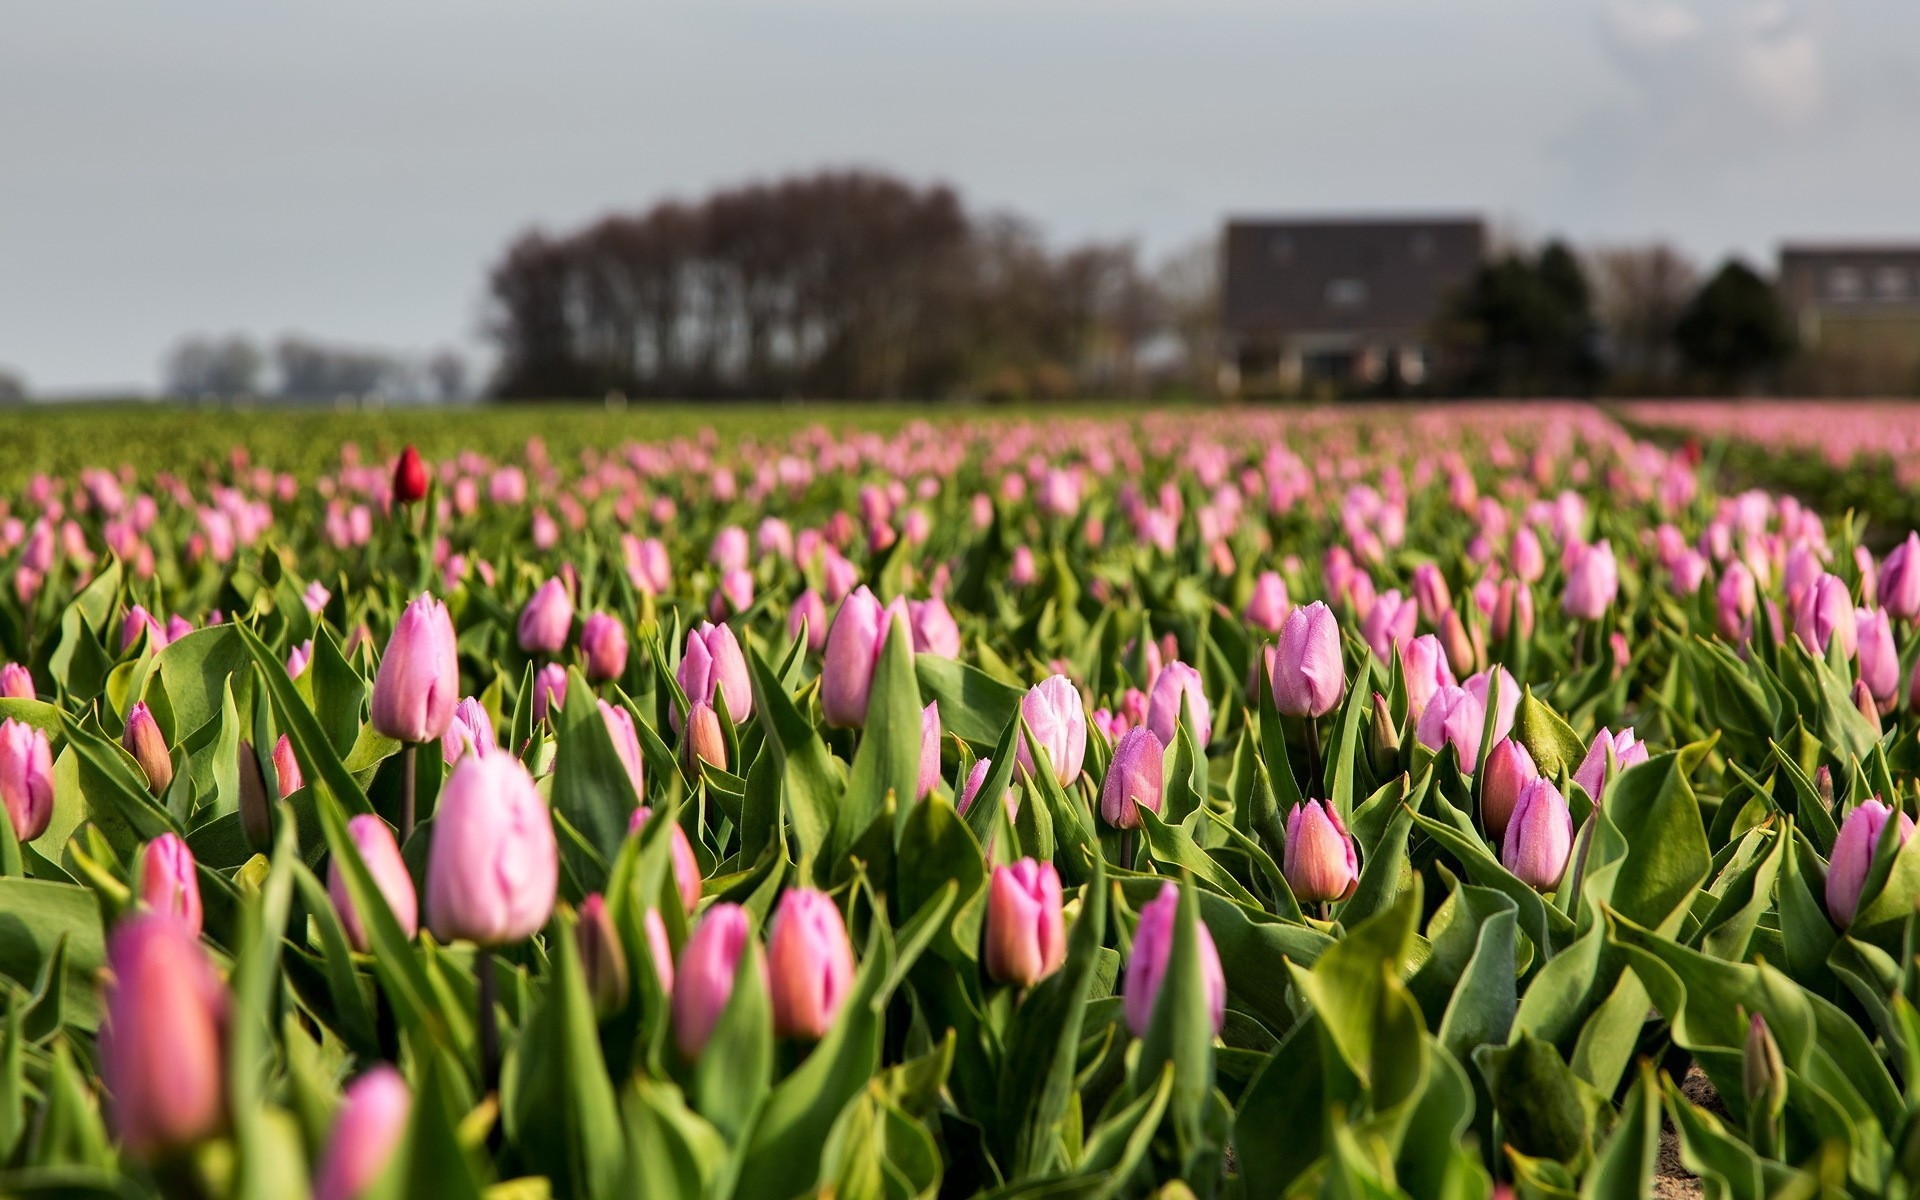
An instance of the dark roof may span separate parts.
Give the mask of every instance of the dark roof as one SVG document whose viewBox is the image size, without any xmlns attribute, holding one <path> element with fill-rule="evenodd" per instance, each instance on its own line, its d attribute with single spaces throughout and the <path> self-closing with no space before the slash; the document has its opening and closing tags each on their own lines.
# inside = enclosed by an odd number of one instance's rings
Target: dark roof
<svg viewBox="0 0 1920 1200">
<path fill-rule="evenodd" d="M 1324 331 L 1407 333 L 1423 329 L 1437 317 L 1450 293 L 1468 281 L 1485 256 L 1485 224 L 1475 217 L 1384 219 L 1230 220 L 1227 227 L 1224 279 L 1224 324 L 1236 333 L 1298 333 Z"/>
<path fill-rule="evenodd" d="M 1797 308 L 1812 306 L 1824 309 L 1889 308 L 1909 309 L 1920 306 L 1920 242 L 1903 244 L 1877 243 L 1786 244 L 1781 251 L 1780 289 L 1789 304 Z"/>
</svg>

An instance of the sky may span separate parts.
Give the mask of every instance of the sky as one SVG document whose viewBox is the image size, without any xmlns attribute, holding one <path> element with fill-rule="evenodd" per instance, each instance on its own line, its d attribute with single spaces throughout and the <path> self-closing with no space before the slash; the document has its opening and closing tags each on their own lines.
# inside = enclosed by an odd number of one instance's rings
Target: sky
<svg viewBox="0 0 1920 1200">
<path fill-rule="evenodd" d="M 451 345 L 484 362 L 487 266 L 528 226 L 565 231 L 605 212 L 826 165 L 876 167 L 957 185 L 972 207 L 1024 213 L 1055 240 L 1134 237 L 1151 257 L 1192 244 L 1233 213 L 1479 211 L 1513 237 L 1567 236 L 1587 245 L 1671 240 L 1705 262 L 1733 252 L 1770 265 L 1782 240 L 1920 239 L 1920 5 L 1908 0 L 431 0 L 264 4 L 239 0 L 10 5 L 0 31 L 0 362 L 45 395 L 154 389 L 166 351 L 184 333 L 287 334 L 416 353 Z"/>
</svg>

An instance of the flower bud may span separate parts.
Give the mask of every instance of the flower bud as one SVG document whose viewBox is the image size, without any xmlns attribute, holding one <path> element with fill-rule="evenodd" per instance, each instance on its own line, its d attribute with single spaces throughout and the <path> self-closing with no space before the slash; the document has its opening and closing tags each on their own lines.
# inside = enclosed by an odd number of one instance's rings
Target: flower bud
<svg viewBox="0 0 1920 1200">
<path fill-rule="evenodd" d="M 1524 786 L 1515 804 L 1503 836 L 1501 860 L 1509 872 L 1538 891 L 1550 891 L 1560 882 L 1570 855 L 1572 840 L 1571 816 L 1565 800 L 1550 780 L 1536 777 Z"/>
<path fill-rule="evenodd" d="M 928 703 L 922 712 L 921 725 L 921 738 L 916 800 L 923 800 L 933 793 L 941 778 L 941 724 L 937 700 Z"/>
<path fill-rule="evenodd" d="M 441 738 L 443 761 L 450 765 L 459 759 L 462 754 L 470 751 L 478 756 L 484 756 L 497 749 L 492 721 L 485 708 L 476 697 L 465 697 L 456 704 L 447 729 Z"/>
<path fill-rule="evenodd" d="M 1142 823 L 1136 806 L 1147 808 L 1157 815 L 1161 812 L 1164 798 L 1164 745 L 1152 729 L 1143 726 L 1127 730 L 1116 745 L 1101 790 L 1100 813 L 1108 825 L 1122 829 L 1137 829 Z"/>
<path fill-rule="evenodd" d="M 1570 566 L 1562 603 L 1563 612 L 1577 620 L 1591 621 L 1600 619 L 1615 600 L 1618 590 L 1617 564 L 1609 543 L 1603 540 L 1576 551 Z"/>
<path fill-rule="evenodd" d="M 429 471 L 415 447 L 410 444 L 405 446 L 395 465 L 392 480 L 392 495 L 395 505 L 409 505 L 424 499 L 428 492 L 430 481 Z"/>
<path fill-rule="evenodd" d="M 830 898 L 814 889 L 792 888 L 784 893 L 772 924 L 767 953 L 768 977 L 775 1032 L 777 1036 L 819 1039 L 829 1031 L 851 987 L 856 967 L 842 916 Z"/>
<path fill-rule="evenodd" d="M 787 626 L 789 638 L 799 637 L 804 624 L 809 650 L 816 653 L 824 648 L 829 633 L 824 602 L 819 592 L 808 587 L 795 601 L 789 611 Z"/>
<path fill-rule="evenodd" d="M 1456 686 L 1456 679 L 1448 663 L 1446 654 L 1436 636 L 1428 634 L 1413 639 L 1399 649 L 1408 701 L 1408 717 L 1416 726 L 1431 697 L 1442 686 Z"/>
<path fill-rule="evenodd" d="M 1596 734 L 1587 754 L 1573 776 L 1573 781 L 1585 789 L 1590 797 L 1598 801 L 1606 782 L 1614 776 L 1607 767 L 1607 753 L 1611 747 L 1615 763 L 1614 772 L 1621 772 L 1648 759 L 1648 752 L 1644 743 L 1637 742 L 1635 732 L 1630 728 L 1623 728 L 1616 736 L 1604 727 Z"/>
<path fill-rule="evenodd" d="M 517 627 L 518 646 L 528 654 L 558 655 L 567 645 L 574 616 L 573 600 L 562 580 L 556 576 L 546 580 L 528 601 L 520 614 Z"/>
<path fill-rule="evenodd" d="M 376 732 L 403 742 L 420 743 L 437 740 L 447 732 L 459 694 L 456 637 L 446 606 L 424 594 L 409 603 L 397 623 L 379 663 L 372 694 L 371 715 Z"/>
<path fill-rule="evenodd" d="M 1203 752 L 1212 739 L 1211 711 L 1199 672 L 1183 662 L 1175 661 L 1165 666 L 1155 678 L 1150 692 L 1147 723 L 1164 747 L 1175 743 L 1183 699 L 1189 712 L 1197 742 L 1196 749 Z"/>
<path fill-rule="evenodd" d="M 413 1097 L 404 1079 L 391 1065 L 380 1063 L 358 1077 L 345 1090 L 315 1181 L 312 1200 L 354 1200 L 366 1193 L 381 1176 L 406 1130 Z"/>
<path fill-rule="evenodd" d="M 1244 616 L 1248 623 L 1270 634 L 1279 634 L 1292 607 L 1287 587 L 1279 573 L 1265 570 L 1256 579 L 1252 594 L 1244 611 Z"/>
<path fill-rule="evenodd" d="M 1484 714 L 1492 697 L 1494 678 L 1498 679 L 1497 698 L 1497 710 L 1494 716 L 1492 735 L 1497 740 L 1507 737 L 1513 727 L 1522 695 L 1521 687 L 1511 674 L 1502 666 L 1495 665 L 1484 671 L 1478 672 L 1466 678 L 1460 686 L 1481 704 Z"/>
<path fill-rule="evenodd" d="M 177 919 L 154 914 L 135 914 L 118 923 L 108 938 L 104 1016 L 99 1045 L 102 1082 L 110 1096 L 113 1125 L 123 1148 L 136 1159 L 152 1160 L 215 1135 L 226 1125 L 224 1049 L 228 1000 L 194 932 Z"/>
<path fill-rule="evenodd" d="M 1488 839 L 1498 845 L 1503 838 L 1524 787 L 1540 776 L 1537 767 L 1525 746 L 1510 738 L 1501 738 L 1488 754 L 1481 786 L 1482 823 Z"/>
<path fill-rule="evenodd" d="M 145 847 L 141 857 L 140 894 L 143 904 L 152 911 L 180 921 L 192 935 L 198 936 L 202 928 L 203 912 L 195 859 L 187 845 L 178 835 L 168 832 L 156 838 Z"/>
<path fill-rule="evenodd" d="M 1400 746 L 1400 736 L 1392 715 L 1390 703 L 1384 695 L 1375 692 L 1370 709 L 1369 738 L 1371 750 L 1375 764 L 1390 774 L 1396 767 Z"/>
<path fill-rule="evenodd" d="M 22 721 L 9 718 L 0 722 L 0 798 L 17 842 L 25 844 L 41 836 L 50 824 L 54 798 L 52 760 L 49 741 L 43 731 Z"/>
<path fill-rule="evenodd" d="M 1345 900 L 1358 884 L 1357 856 L 1353 842 L 1336 810 L 1318 800 L 1310 800 L 1293 807 L 1288 817 L 1286 842 L 1283 857 L 1283 873 L 1296 899 L 1309 904 Z"/>
<path fill-rule="evenodd" d="M 1858 632 L 1855 610 L 1844 582 L 1838 576 L 1822 573 L 1816 579 L 1799 591 L 1798 600 L 1792 606 L 1794 634 L 1811 653 L 1825 655 L 1830 640 L 1838 637 L 1844 657 L 1853 656 Z"/>
<path fill-rule="evenodd" d="M 1888 611 L 1881 609 L 1861 609 L 1856 611 L 1857 653 L 1860 680 L 1877 703 L 1891 708 L 1898 695 L 1900 680 L 1899 650 L 1893 638 Z"/>
<path fill-rule="evenodd" d="M 988 899 L 984 961 L 991 979 L 1026 989 L 1058 970 L 1066 951 L 1060 879 L 1053 865 L 1025 857 L 1010 865 L 993 868 Z"/>
<path fill-rule="evenodd" d="M 273 839 L 273 808 L 267 792 L 266 781 L 260 760 L 251 742 L 241 740 L 236 749 L 238 785 L 237 809 L 243 834 L 249 846 L 258 853 L 270 851 Z"/>
<path fill-rule="evenodd" d="M 619 619 L 604 613 L 596 612 L 587 617 L 583 625 L 580 641 L 581 650 L 585 660 L 585 674 L 590 681 L 597 683 L 619 678 L 625 671 L 628 655 L 628 638 Z"/>
<path fill-rule="evenodd" d="M 10 663 L 0 666 L 0 698 L 36 699 L 36 690 L 29 669 L 17 663 Z"/>
<path fill-rule="evenodd" d="M 168 746 L 149 707 L 143 702 L 136 702 L 129 712 L 121 744 L 133 757 L 146 778 L 150 790 L 156 795 L 164 795 L 173 780 L 174 771 Z"/>
<path fill-rule="evenodd" d="M 347 830 L 375 884 L 407 939 L 411 940 L 418 931 L 418 904 L 416 891 L 392 831 L 382 819 L 372 814 L 359 814 L 349 820 Z M 370 948 L 366 930 L 353 903 L 338 859 L 329 864 L 328 891 L 349 940 L 355 949 L 364 953 Z"/>
<path fill-rule="evenodd" d="M 856 728 L 864 726 L 875 667 L 886 642 L 891 615 L 864 585 L 845 598 L 827 636 L 822 669 L 820 699 L 824 715 L 831 726 Z"/>
<path fill-rule="evenodd" d="M 642 752 L 631 714 L 624 708 L 615 706 L 602 699 L 596 702 L 604 726 L 615 751 L 624 768 L 636 798 L 645 798 L 644 768 Z"/>
<path fill-rule="evenodd" d="M 1506 640 L 1511 632 L 1521 643 L 1531 639 L 1535 623 L 1535 611 L 1532 591 L 1526 584 L 1513 580 L 1505 580 L 1500 584 L 1491 619 L 1493 636 L 1497 639 Z"/>
<path fill-rule="evenodd" d="M 629 993 L 629 976 L 623 944 L 601 893 L 593 893 L 582 902 L 574 932 L 584 974 L 597 1016 L 605 1018 L 623 1009 Z"/>
<path fill-rule="evenodd" d="M 1453 608 L 1450 590 L 1438 567 L 1430 563 L 1423 563 L 1415 566 L 1411 576 L 1412 590 L 1420 614 L 1430 625 L 1441 625 L 1444 615 Z"/>
<path fill-rule="evenodd" d="M 740 956 L 752 952 L 750 923 L 744 909 L 732 903 L 718 903 L 708 909 L 685 943 L 674 972 L 671 1007 L 676 1044 L 683 1058 L 690 1062 L 699 1058 L 731 997 Z M 761 975 L 765 979 L 765 966 L 760 964 Z"/>
<path fill-rule="evenodd" d="M 1787 1095 L 1788 1083 L 1786 1069 L 1781 1052 L 1764 1017 L 1756 1012 L 1750 1018 L 1742 1056 L 1742 1082 L 1745 1101 L 1750 1109 L 1776 1116 L 1783 1110 Z"/>
<path fill-rule="evenodd" d="M 1457 675 L 1467 675 L 1477 667 L 1478 651 L 1457 610 L 1448 609 L 1442 617 L 1440 640 L 1450 664 Z"/>
<path fill-rule="evenodd" d="M 912 635 L 913 647 L 916 653 L 925 653 L 948 658 L 958 658 L 963 647 L 957 625 L 943 599 L 935 597 L 924 601 L 909 601 L 907 605 Z"/>
<path fill-rule="evenodd" d="M 1835 924 L 1844 929 L 1853 923 L 1883 830 L 1896 813 L 1877 796 L 1862 803 L 1846 815 L 1835 841 L 1826 881 L 1826 901 L 1829 914 Z M 1915 827 L 1912 818 L 1899 811 L 1896 838 L 1903 846 Z"/>
<path fill-rule="evenodd" d="M 1416 737 L 1421 744 L 1439 753 L 1450 745 L 1456 752 L 1461 773 L 1471 775 L 1478 767 L 1478 757 L 1485 724 L 1485 712 L 1479 701 L 1470 693 L 1460 687 L 1442 687 L 1433 696 L 1416 727 Z"/>
<path fill-rule="evenodd" d="M 728 750 L 723 729 L 716 711 L 706 703 L 695 703 L 689 715 L 688 725 L 684 740 L 684 752 L 690 765 L 705 763 L 724 771 L 728 766 Z"/>
<path fill-rule="evenodd" d="M 1920 534 L 1910 531 L 1905 541 L 1891 551 L 1886 558 L 1879 574 L 1877 593 L 1880 603 L 1894 618 L 1910 622 L 1920 617 Z"/>
<path fill-rule="evenodd" d="M 1529 583 L 1539 580 L 1545 571 L 1546 559 L 1538 536 L 1530 526 L 1523 525 L 1515 531 L 1510 545 L 1509 560 L 1514 573 L 1520 580 Z"/>
<path fill-rule="evenodd" d="M 983 757 L 975 761 L 964 783 L 957 807 L 958 812 L 963 815 L 967 813 L 991 771 L 993 764 L 991 758 Z M 1000 793 L 1010 821 L 1017 814 L 1010 785 Z"/>
<path fill-rule="evenodd" d="M 1318 718 L 1336 708 L 1345 690 L 1344 670 L 1336 618 L 1323 602 L 1317 601 L 1292 611 L 1282 629 L 1274 666 L 1272 685 L 1276 707 L 1283 716 Z"/>
<path fill-rule="evenodd" d="M 1396 648 L 1403 646 L 1412 639 L 1417 615 L 1417 607 L 1411 599 L 1403 599 L 1398 591 L 1390 590 L 1378 596 L 1361 618 L 1361 633 L 1378 659 L 1388 661 Z M 1337 629 L 1331 641 L 1334 650 L 1338 649 Z"/>
<path fill-rule="evenodd" d="M 674 823 L 669 832 L 672 845 L 670 850 L 676 887 L 686 911 L 690 913 L 697 907 L 702 891 L 702 877 L 698 862 L 685 829 Z M 629 835 L 637 834 L 651 818 L 653 810 L 648 806 L 642 805 L 634 811 L 629 823 Z"/>
<path fill-rule="evenodd" d="M 1034 743 L 1045 749 L 1051 762 L 1054 777 L 1062 788 L 1069 787 L 1080 775 L 1085 755 L 1086 719 L 1078 691 L 1065 675 L 1056 674 L 1031 688 L 1022 700 L 1020 711 Z M 1033 757 L 1025 738 L 1020 738 L 1017 746 L 1016 765 L 1025 778 L 1032 778 L 1036 772 Z"/>
<path fill-rule="evenodd" d="M 743 654 L 731 627 L 703 622 L 688 633 L 677 677 L 689 703 L 716 707 L 716 694 L 724 697 L 730 719 L 737 725 L 747 721 L 753 710 L 751 681 Z M 681 728 L 677 713 L 672 713 L 676 732 Z"/>
<path fill-rule="evenodd" d="M 1856 680 L 1851 690 L 1851 698 L 1854 705 L 1873 730 L 1877 737 L 1881 732 L 1882 726 L 1878 705 L 1864 680 Z"/>
<path fill-rule="evenodd" d="M 524 766 L 509 754 L 463 756 L 445 780 L 434 816 L 427 872 L 429 924 L 436 938 L 444 943 L 463 938 L 489 947 L 523 940 L 544 926 L 551 912 L 558 882 L 557 846 L 547 805 Z"/>
<path fill-rule="evenodd" d="M 1180 895 L 1179 885 L 1168 881 L 1156 898 L 1142 907 L 1133 940 L 1132 953 L 1126 967 L 1123 1004 L 1128 1026 L 1136 1036 L 1145 1036 L 1150 1027 L 1171 957 Z M 1217 1035 L 1225 1015 L 1225 979 L 1214 942 L 1205 923 L 1196 921 L 1195 931 L 1198 936 L 1198 957 L 1213 1030 Z"/>
<path fill-rule="evenodd" d="M 650 959 L 663 995 L 671 998 L 675 982 L 674 959 L 670 942 L 663 919 L 658 908 L 647 908 L 642 919 Z"/>
<path fill-rule="evenodd" d="M 541 667 L 534 675 L 532 714 L 535 721 L 551 719 L 565 707 L 569 684 L 569 678 L 566 669 L 558 663 L 550 662 Z"/>
</svg>

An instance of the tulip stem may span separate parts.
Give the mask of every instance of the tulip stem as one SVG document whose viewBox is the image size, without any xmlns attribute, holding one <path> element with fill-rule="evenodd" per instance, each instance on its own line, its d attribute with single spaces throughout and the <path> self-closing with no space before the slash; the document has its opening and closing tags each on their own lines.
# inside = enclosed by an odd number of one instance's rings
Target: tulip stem
<svg viewBox="0 0 1920 1200">
<path fill-rule="evenodd" d="M 409 742 L 405 745 L 402 755 L 402 790 L 399 830 L 399 841 L 403 848 L 414 828 L 416 813 L 416 743 Z"/>
<path fill-rule="evenodd" d="M 482 1092 L 492 1091 L 497 1080 L 500 1061 L 499 1034 L 496 1015 L 496 974 L 493 950 L 482 946 L 477 952 L 474 965 L 478 994 L 478 1030 Z"/>
<path fill-rule="evenodd" d="M 1134 831 L 1130 829 L 1122 829 L 1120 840 L 1120 866 L 1125 869 L 1134 870 Z"/>
<path fill-rule="evenodd" d="M 1308 721 L 1308 735 L 1306 741 L 1308 764 L 1308 777 L 1306 783 L 1306 795 L 1308 799 L 1319 798 L 1318 794 L 1323 788 L 1319 729 L 1317 716 L 1309 716 Z"/>
</svg>

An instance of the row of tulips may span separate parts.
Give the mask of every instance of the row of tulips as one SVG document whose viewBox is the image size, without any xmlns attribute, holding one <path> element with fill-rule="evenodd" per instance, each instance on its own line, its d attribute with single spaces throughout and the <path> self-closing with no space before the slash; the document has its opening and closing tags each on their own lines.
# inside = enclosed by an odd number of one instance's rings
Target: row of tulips
<svg viewBox="0 0 1920 1200">
<path fill-rule="evenodd" d="M 102 471 L 34 481 L 10 508 L 0 667 L 0 1179 L 10 1191 L 217 1196 L 588 1196 L 1647 1195 L 1663 1137 L 1716 1195 L 1905 1194 L 1920 1178 L 1920 1021 L 1911 962 L 1920 862 L 1911 816 L 1919 767 L 1920 537 L 1874 555 L 1856 526 L 1763 491 L 1718 495 L 1690 457 L 1636 442 L 1589 410 L 1545 406 L 1360 420 L 1326 413 L 933 427 L 723 447 L 712 438 L 510 463 L 403 455 L 300 482 L 235 455 L 187 480 Z"/>
</svg>

